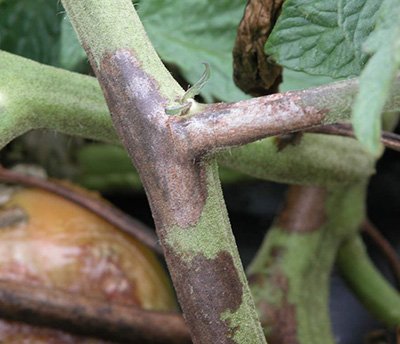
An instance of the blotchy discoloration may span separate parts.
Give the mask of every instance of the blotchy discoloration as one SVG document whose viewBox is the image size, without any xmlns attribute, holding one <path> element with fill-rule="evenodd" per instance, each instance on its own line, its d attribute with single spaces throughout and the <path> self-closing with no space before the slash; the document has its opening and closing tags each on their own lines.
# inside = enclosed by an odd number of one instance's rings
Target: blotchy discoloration
<svg viewBox="0 0 400 344">
<path fill-rule="evenodd" d="M 233 103 L 223 103 L 210 105 L 203 111 L 191 117 L 185 122 L 180 122 L 180 126 L 185 126 L 186 130 L 186 135 L 189 136 L 194 148 L 198 151 L 207 151 L 222 147 L 240 146 L 263 138 L 300 130 L 317 125 L 322 124 L 328 112 L 328 110 L 305 105 L 301 103 L 301 95 L 298 90 L 285 93 L 250 99 Z"/>
<path fill-rule="evenodd" d="M 171 264 L 181 267 L 179 273 L 186 278 L 180 278 L 176 276 L 175 280 L 177 287 L 181 292 L 181 300 L 186 300 L 182 305 L 186 322 L 193 325 L 191 328 L 193 341 L 197 343 L 200 337 L 202 344 L 235 344 L 233 337 L 237 328 L 231 328 L 229 318 L 225 321 L 221 320 L 220 315 L 228 310 L 232 312 L 237 311 L 241 304 L 243 292 L 241 283 L 231 255 L 226 251 L 220 251 L 214 259 L 205 258 L 202 254 L 198 254 L 189 262 L 183 259 L 176 254 L 171 254 Z M 198 313 L 198 309 L 202 309 L 201 314 Z"/>
<path fill-rule="evenodd" d="M 261 314 L 261 324 L 268 334 L 266 335 L 268 344 L 299 344 L 297 337 L 297 329 L 298 325 L 296 311 L 296 306 L 288 301 L 290 289 L 288 276 L 287 278 L 279 267 L 279 261 L 285 253 L 285 248 L 276 246 L 271 249 L 268 267 L 272 270 L 267 279 L 259 273 L 254 274 L 249 276 L 249 283 L 258 288 L 269 292 L 271 297 L 271 303 L 265 297 L 256 304 Z M 275 298 L 279 298 L 277 303 Z"/>
<path fill-rule="evenodd" d="M 0 212 L 0 229 L 13 226 L 21 225 L 21 224 L 26 222 L 30 219 L 28 215 L 22 208 L 18 207 L 10 207 L 12 208 L 5 209 Z"/>
<path fill-rule="evenodd" d="M 216 250 L 212 256 L 208 256 L 205 248 L 208 243 L 206 238 L 200 238 L 200 246 L 204 252 L 183 251 L 168 243 L 169 231 L 173 228 L 184 231 L 201 226 L 201 221 L 209 194 L 208 168 L 213 162 L 208 162 L 203 155 L 204 151 L 197 148 L 188 132 L 188 126 L 182 125 L 188 120 L 166 115 L 165 110 L 168 101 L 159 92 L 157 82 L 140 69 L 140 64 L 132 51 L 119 51 L 114 54 L 105 54 L 101 62 L 101 69 L 96 72 L 101 85 L 117 131 L 132 160 L 137 168 L 147 194 L 155 221 L 158 235 L 164 248 L 166 260 L 187 322 L 191 330 L 194 343 L 220 343 L 233 344 L 250 328 L 259 343 L 263 342 L 262 332 L 247 290 L 242 286 L 245 282 L 244 273 L 236 256 L 235 246 L 228 235 L 221 235 L 221 250 Z M 215 197 L 220 211 L 225 212 L 221 194 L 217 191 Z M 218 216 L 223 221 L 219 225 L 224 233 L 230 229 L 224 216 Z M 216 170 L 210 185 L 218 189 Z M 237 326 L 244 318 L 247 327 L 242 328 Z"/>
<path fill-rule="evenodd" d="M 277 269 L 272 276 L 268 279 L 268 283 L 279 289 L 282 293 L 282 297 L 280 305 L 265 302 L 261 302 L 257 305 L 262 313 L 262 326 L 265 328 L 269 328 L 272 330 L 266 335 L 268 344 L 299 344 L 297 337 L 297 329 L 296 306 L 288 302 L 289 284 L 288 278 L 285 276 Z"/>
<path fill-rule="evenodd" d="M 140 69 L 140 63 L 136 58 L 134 53 L 129 51 L 119 51 L 112 55 L 105 55 L 101 62 L 101 68 L 97 74 L 108 104 L 114 124 L 124 146 L 138 170 L 147 193 L 156 223 L 162 227 L 170 225 L 178 225 L 184 228 L 195 225 L 199 219 L 208 194 L 204 183 L 205 175 L 204 169 L 196 163 L 196 157 L 191 152 L 183 136 L 175 135 L 171 127 L 174 118 L 166 115 L 165 108 L 169 101 L 158 92 L 159 86 L 156 81 Z"/>
<path fill-rule="evenodd" d="M 327 191 L 325 187 L 309 186 L 295 186 L 290 187 L 289 191 L 285 200 L 285 205 L 283 210 L 276 221 L 275 226 L 289 232 L 306 233 L 317 231 L 326 222 L 326 203 Z"/>
</svg>

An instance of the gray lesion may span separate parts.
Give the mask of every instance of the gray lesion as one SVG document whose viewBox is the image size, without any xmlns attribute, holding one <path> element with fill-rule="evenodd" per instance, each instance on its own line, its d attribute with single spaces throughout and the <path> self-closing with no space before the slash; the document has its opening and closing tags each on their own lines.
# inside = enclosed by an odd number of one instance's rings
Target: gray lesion
<svg viewBox="0 0 400 344">
<path fill-rule="evenodd" d="M 28 222 L 29 216 L 21 207 L 15 206 L 7 206 L 7 203 L 9 203 L 13 195 L 18 191 L 22 189 L 22 187 L 17 185 L 9 185 L 0 183 L 0 229 L 16 226 Z M 42 169 L 32 166 L 19 165 L 14 168 L 15 171 L 20 171 L 32 176 L 43 179 L 46 177 Z"/>
<path fill-rule="evenodd" d="M 20 225 L 27 222 L 29 220 L 29 216 L 28 215 L 22 208 L 18 207 L 12 207 L 0 211 L 0 229 L 6 228 L 8 227 Z"/>
<path fill-rule="evenodd" d="M 4 184 L 0 184 L 0 207 L 1 207 L 7 203 L 8 203 L 11 198 L 11 197 L 15 192 L 16 191 L 16 187 L 10 186 L 8 186 Z"/>
<path fill-rule="evenodd" d="M 22 188 L 19 186 L 11 186 L 4 184 L 0 184 L 0 229 L 18 225 L 27 222 L 29 218 L 28 214 L 21 208 L 17 206 L 6 207 L 6 205 L 11 199 L 14 193 Z"/>
</svg>

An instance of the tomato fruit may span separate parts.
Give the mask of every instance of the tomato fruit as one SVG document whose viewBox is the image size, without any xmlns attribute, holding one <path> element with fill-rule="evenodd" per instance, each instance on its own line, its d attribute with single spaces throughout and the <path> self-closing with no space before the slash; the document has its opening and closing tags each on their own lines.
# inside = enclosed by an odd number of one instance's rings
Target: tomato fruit
<svg viewBox="0 0 400 344">
<path fill-rule="evenodd" d="M 37 189 L 19 189 L 12 194 L 8 202 L 2 207 L 2 211 L 15 207 L 21 208 L 27 214 L 27 219 L 14 226 L 0 228 L 0 279 L 5 279 L 60 289 L 108 301 L 155 310 L 168 311 L 176 310 L 176 302 L 168 276 L 154 254 L 138 241 L 122 232 L 95 214 L 55 194 Z M 105 343 L 98 340 L 81 339 L 55 330 L 45 329 L 0 320 L 0 342 L 13 343 L 51 343 Z"/>
</svg>

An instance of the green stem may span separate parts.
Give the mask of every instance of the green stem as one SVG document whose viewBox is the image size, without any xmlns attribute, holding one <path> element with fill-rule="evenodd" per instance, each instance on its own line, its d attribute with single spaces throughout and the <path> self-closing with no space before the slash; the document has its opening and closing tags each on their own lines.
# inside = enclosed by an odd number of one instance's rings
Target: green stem
<svg viewBox="0 0 400 344">
<path fill-rule="evenodd" d="M 292 187 L 287 200 L 287 205 L 274 225 L 269 231 L 258 253 L 248 269 L 251 290 L 260 314 L 260 319 L 270 344 L 278 343 L 283 344 L 297 343 L 304 344 L 334 344 L 329 315 L 329 278 L 339 247 L 343 240 L 357 231 L 364 216 L 364 204 L 365 182 L 350 187 L 329 189 L 310 187 Z"/>
<path fill-rule="evenodd" d="M 101 91 L 95 78 L 43 65 L 21 57 L 0 51 L 0 61 L 2 82 L 0 86 L 0 115 L 2 119 L 0 126 L 0 150 L 13 139 L 32 129 L 49 129 L 72 135 L 85 137 L 104 142 L 120 144 Z M 347 138 L 312 134 L 305 134 L 299 145 L 294 146 L 290 145 L 280 152 L 274 138 L 270 138 L 255 142 L 219 155 L 219 164 L 263 179 L 286 183 L 324 185 L 335 185 L 354 182 L 372 174 L 374 170 L 372 157 L 366 154 L 355 140 Z"/>
<path fill-rule="evenodd" d="M 159 92 L 172 103 L 177 98 L 183 97 L 184 91 L 170 74 L 161 61 L 148 38 L 143 26 L 130 0 L 108 1 L 87 0 L 73 3 L 70 1 L 62 1 L 67 12 L 75 29 L 79 34 L 78 36 L 90 59 L 94 69 L 101 69 L 101 61 L 106 54 L 112 54 L 118 51 L 126 50 L 132 52 L 141 64 L 140 68 L 158 82 L 159 86 Z"/>
<path fill-rule="evenodd" d="M 192 309 L 202 302 L 205 311 L 214 308 L 218 310 L 219 316 L 215 317 L 214 313 L 205 314 L 206 323 L 198 322 L 195 326 L 195 332 L 205 332 L 205 327 L 209 325 L 211 332 L 221 324 L 228 324 L 228 331 L 222 327 L 222 331 L 214 332 L 214 337 L 208 337 L 204 343 L 223 343 L 260 344 L 265 343 L 265 338 L 262 332 L 249 288 L 231 228 L 219 180 L 217 163 L 215 159 L 206 163 L 206 179 L 208 196 L 199 220 L 196 225 L 186 228 L 176 226 L 169 228 L 165 240 L 170 251 L 179 259 L 182 270 L 189 269 L 191 277 L 196 273 L 203 276 L 191 285 L 191 290 L 186 291 Z M 192 282 L 190 278 L 186 280 L 182 278 L 176 281 L 179 289 L 186 289 L 185 286 Z M 196 316 L 187 311 L 186 319 Z M 234 301 L 238 295 L 240 302 Z M 211 288 L 211 293 L 207 288 Z"/>
<path fill-rule="evenodd" d="M 32 129 L 49 129 L 72 135 L 79 136 L 116 144 L 120 142 L 114 128 L 105 102 L 97 81 L 95 78 L 74 73 L 48 66 L 14 55 L 0 51 L 1 80 L 0 89 L 0 150 L 13 139 Z"/>
<path fill-rule="evenodd" d="M 394 327 L 400 325 L 400 294 L 387 281 L 376 268 L 369 258 L 364 244 L 359 235 L 355 235 L 347 240 L 340 248 L 337 260 L 338 267 L 347 283 L 359 299 L 372 314 L 389 326 Z"/>
<path fill-rule="evenodd" d="M 268 138 L 240 147 L 219 155 L 218 160 L 221 165 L 261 179 L 282 183 L 305 185 L 337 185 L 350 184 L 367 178 L 373 174 L 375 170 L 374 165 L 375 161 L 373 157 L 365 153 L 360 144 L 354 139 L 342 137 L 316 134 L 303 134 L 300 144 L 287 146 L 282 151 L 278 151 L 278 145 L 275 138 Z"/>
</svg>

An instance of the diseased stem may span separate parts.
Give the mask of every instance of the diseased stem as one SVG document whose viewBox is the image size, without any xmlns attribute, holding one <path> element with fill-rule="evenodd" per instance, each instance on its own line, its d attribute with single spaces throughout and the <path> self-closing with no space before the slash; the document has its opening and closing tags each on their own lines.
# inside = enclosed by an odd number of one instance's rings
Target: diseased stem
<svg viewBox="0 0 400 344">
<path fill-rule="evenodd" d="M 121 144 L 110 119 L 109 112 L 96 79 L 40 64 L 15 55 L 0 51 L 0 64 L 2 79 L 0 87 L 0 115 L 2 119 L 0 123 L 0 148 L 16 137 L 29 130 L 39 128 L 55 130 L 67 134 L 81 136 L 115 144 Z M 353 182 L 371 176 L 374 171 L 374 159 L 364 152 L 356 140 L 333 136 L 305 134 L 298 146 L 289 146 L 277 155 L 277 147 L 273 138 L 269 138 L 220 154 L 218 160 L 221 164 L 259 178 L 285 183 L 320 185 L 334 185 Z"/>
<path fill-rule="evenodd" d="M 79 40 L 87 53 L 93 68 L 100 71 L 105 52 L 128 51 L 134 55 L 140 65 L 141 70 L 143 71 L 156 81 L 160 93 L 170 102 L 174 102 L 175 98 L 182 96 L 184 91 L 170 74 L 164 66 L 147 36 L 143 26 L 133 6 L 131 1 L 120 0 L 118 1 L 103 1 L 90 0 L 86 1 L 77 1 L 72 5 L 70 1 L 63 1 L 64 6 L 78 35 Z M 129 80 L 124 80 L 124 82 L 129 82 Z"/>
<path fill-rule="evenodd" d="M 231 231 L 229 221 L 220 186 L 216 162 L 212 161 L 207 163 L 206 170 L 207 192 L 208 196 L 199 220 L 197 224 L 186 228 L 178 225 L 170 228 L 166 234 L 167 251 L 173 252 L 172 260 L 183 267 L 174 280 L 179 290 L 182 290 L 191 312 L 184 312 L 185 319 L 194 324 L 194 335 L 193 340 L 200 338 L 200 333 L 208 333 L 198 342 L 203 343 L 264 343 L 265 339 L 258 326 L 259 322 L 255 311 L 245 275 L 242 268 L 234 237 Z M 202 315 L 196 314 L 193 310 L 199 304 L 203 304 Z M 189 282 L 191 287 L 186 287 Z"/>
<path fill-rule="evenodd" d="M 124 343 L 173 344 L 187 344 L 191 343 L 188 329 L 180 314 L 144 310 L 138 307 L 129 307 L 51 288 L 47 288 L 15 282 L 0 280 L 0 316 L 9 320 L 24 322 L 34 325 L 49 327 L 66 331 L 76 334 Z"/>
<path fill-rule="evenodd" d="M 93 212 L 107 221 L 114 225 L 121 230 L 132 236 L 153 250 L 159 255 L 164 255 L 158 242 L 158 238 L 154 232 L 143 224 L 115 207 L 109 205 L 105 202 L 96 199 L 52 181 L 44 180 L 27 176 L 4 168 L 0 164 L 0 182 L 21 184 L 21 185 L 43 189 L 57 194 Z"/>
<path fill-rule="evenodd" d="M 305 129 L 314 126 L 339 122 L 351 118 L 354 99 L 358 91 L 358 79 L 353 79 L 298 91 L 292 91 L 230 103 L 210 104 L 206 109 L 191 116 L 185 121 L 181 122 L 190 137 L 193 148 L 200 151 L 239 146 L 267 137 Z M 394 81 L 392 95 L 383 110 L 393 112 L 400 110 L 400 99 L 398 95 L 400 88 L 400 74 Z"/>
<path fill-rule="evenodd" d="M 303 91 L 296 91 L 234 103 L 208 105 L 205 110 L 182 117 L 166 115 L 165 108 L 184 92 L 171 77 L 162 65 L 148 40 L 130 1 L 92 0 L 63 0 L 64 4 L 95 71 L 107 101 L 115 127 L 123 144 L 137 168 L 147 193 L 172 277 L 195 343 L 233 343 L 244 344 L 265 343 L 228 221 L 217 174 L 217 164 L 212 154 L 274 135 L 286 133 L 350 118 L 352 102 L 357 92 L 357 80 L 346 81 Z M 371 173 L 370 159 L 362 155 L 361 159 L 368 172 L 352 171 L 358 184 L 335 189 L 318 188 L 312 209 L 320 203 L 320 214 L 304 227 L 303 219 L 297 220 L 286 214 L 276 225 L 249 271 L 267 291 L 254 289 L 266 326 L 270 324 L 271 316 L 283 321 L 285 327 L 272 330 L 272 338 L 287 344 L 297 340 L 303 343 L 333 343 L 327 318 L 327 289 L 329 272 L 339 245 L 350 234 L 355 232 L 363 216 L 364 176 Z M 3 144 L 25 131 L 43 126 L 59 126 L 46 117 L 47 122 L 40 120 L 40 108 L 33 111 L 20 130 L 17 121 L 23 117 L 12 117 L 6 112 Z M 386 111 L 400 110 L 400 98 L 396 93 L 389 98 Z M 113 140 L 112 132 L 100 133 L 94 129 L 91 135 Z M 16 100 L 14 111 L 19 113 L 29 110 Z M 397 76 L 393 90 L 398 92 L 400 81 Z M 9 99 L 6 90 L 2 98 L 3 106 Z M 60 126 L 67 133 L 71 123 Z M 88 118 L 96 116 L 88 110 L 86 114 Z M 41 106 L 49 107 L 42 98 Z M 84 135 L 85 130 L 75 130 Z M 295 212 L 289 207 L 289 214 Z"/>
<path fill-rule="evenodd" d="M 178 117 L 169 116 L 164 112 L 171 99 L 170 80 L 158 80 L 158 71 L 144 61 L 148 49 L 147 39 L 135 14 L 131 1 L 121 0 L 117 3 L 110 0 L 94 1 L 64 0 L 63 4 L 89 57 L 105 96 L 117 132 L 136 167 L 141 178 L 151 207 L 157 230 L 180 303 L 194 343 L 235 343 L 240 344 L 265 343 L 265 339 L 257 316 L 227 217 L 214 160 L 200 159 L 199 153 L 193 150 L 187 136 L 173 126 Z"/>
<path fill-rule="evenodd" d="M 94 78 L 43 65 L 5 52 L 0 51 L 0 62 L 2 77 L 0 88 L 0 114 L 2 118 L 0 125 L 0 148 L 16 137 L 32 129 L 52 129 L 68 134 L 86 137 L 110 143 L 119 143 L 100 90 Z M 206 109 L 186 119 L 174 116 L 176 131 L 188 136 L 192 143 L 192 149 L 201 154 L 206 149 L 227 148 L 252 142 L 261 138 L 303 129 L 328 122 L 330 123 L 350 118 L 352 102 L 357 91 L 357 80 L 353 79 L 310 89 L 262 97 L 240 102 L 208 105 Z M 400 78 L 398 76 L 387 104 L 387 110 L 395 111 L 400 109 Z M 170 80 L 167 74 L 159 74 L 164 76 L 157 80 L 156 88 L 165 78 L 173 91 L 175 82 Z M 184 93 L 177 89 L 176 93 Z"/>
<path fill-rule="evenodd" d="M 359 235 L 355 235 L 347 240 L 341 247 L 338 255 L 337 264 L 343 276 L 347 283 L 359 299 L 371 313 L 373 313 L 376 317 L 389 326 L 395 327 L 400 324 L 400 295 L 385 279 L 375 267 L 368 256 L 364 245 Z"/>
<path fill-rule="evenodd" d="M 248 269 L 250 285 L 269 344 L 291 344 L 295 343 L 308 344 L 331 344 L 335 342 L 332 333 L 328 309 L 329 291 L 329 278 L 338 249 L 343 240 L 357 231 L 364 216 L 364 204 L 365 182 L 348 187 L 338 187 L 329 189 L 324 187 L 292 186 L 287 196 L 284 208 L 267 234 L 261 247 Z"/>
</svg>

